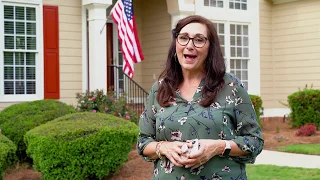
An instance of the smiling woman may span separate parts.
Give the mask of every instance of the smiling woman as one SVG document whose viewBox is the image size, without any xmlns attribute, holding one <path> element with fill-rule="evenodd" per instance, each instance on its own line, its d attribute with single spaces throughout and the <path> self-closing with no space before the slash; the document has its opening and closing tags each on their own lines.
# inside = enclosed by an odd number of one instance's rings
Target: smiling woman
<svg viewBox="0 0 320 180">
<path fill-rule="evenodd" d="M 175 179 L 179 180 L 192 179 L 247 179 L 245 163 L 254 163 L 256 157 L 262 151 L 264 143 L 253 105 L 248 94 L 243 85 L 235 75 L 226 72 L 225 62 L 220 47 L 218 35 L 212 22 L 200 16 L 194 15 L 180 20 L 173 31 L 173 38 L 169 50 L 165 69 L 151 89 L 145 109 L 140 118 L 140 132 L 137 145 L 138 153 L 147 161 L 153 161 L 155 165 L 153 179 Z"/>
</svg>

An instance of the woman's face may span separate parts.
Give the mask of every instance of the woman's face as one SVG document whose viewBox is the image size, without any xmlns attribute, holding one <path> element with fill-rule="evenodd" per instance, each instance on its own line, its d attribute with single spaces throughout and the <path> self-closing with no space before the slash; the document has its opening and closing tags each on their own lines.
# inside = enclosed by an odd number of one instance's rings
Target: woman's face
<svg viewBox="0 0 320 180">
<path fill-rule="evenodd" d="M 204 66 L 206 58 L 207 58 L 209 46 L 209 40 L 207 40 L 207 29 L 205 25 L 204 24 L 196 23 L 191 23 L 182 28 L 177 38 L 176 45 L 176 51 L 179 63 L 180 63 L 182 70 L 195 72 L 200 71 L 198 72 L 204 71 Z M 190 38 L 194 38 L 195 39 L 190 39 Z"/>
</svg>

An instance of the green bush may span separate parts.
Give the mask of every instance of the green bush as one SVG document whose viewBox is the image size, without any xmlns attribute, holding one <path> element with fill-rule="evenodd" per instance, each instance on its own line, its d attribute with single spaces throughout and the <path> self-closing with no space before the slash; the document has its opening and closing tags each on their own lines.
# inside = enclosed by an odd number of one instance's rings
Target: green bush
<svg viewBox="0 0 320 180">
<path fill-rule="evenodd" d="M 8 168 L 10 166 L 17 160 L 16 155 L 16 151 L 17 149 L 15 144 L 9 139 L 5 136 L 1 134 L 1 131 L 0 134 L 0 180 L 4 179 L 3 178 L 3 174 L 7 167 Z"/>
<path fill-rule="evenodd" d="M 12 105 L 4 109 L 0 114 L 0 126 L 2 130 L 4 135 L 5 135 L 16 144 L 18 149 L 17 154 L 20 160 L 24 160 L 26 156 L 25 151 L 26 147 L 23 141 L 23 137 L 27 131 L 41 124 L 43 124 L 56 118 L 70 113 L 76 112 L 73 108 L 59 101 L 53 100 L 37 100 L 39 101 L 26 102 Z"/>
<path fill-rule="evenodd" d="M 118 170 L 123 163 L 128 160 L 128 154 L 137 140 L 138 130 L 138 126 L 131 122 L 112 115 L 101 113 L 82 112 L 80 113 L 70 114 L 39 126 L 29 131 L 25 136 L 25 141 L 27 145 L 27 153 L 34 161 L 34 167 L 42 173 L 44 179 L 101 179 Z"/>
<path fill-rule="evenodd" d="M 97 90 L 93 91 L 87 91 L 84 93 L 77 93 L 76 96 L 78 104 L 77 105 L 77 110 L 81 112 L 103 112 L 108 114 L 112 114 L 119 117 L 129 120 L 137 124 L 138 124 L 138 119 L 139 121 L 137 114 L 133 108 L 127 103 L 127 99 L 126 94 L 122 94 L 119 98 L 116 97 L 114 92 L 110 90 L 107 94 L 102 90 Z"/>
<path fill-rule="evenodd" d="M 320 125 L 320 90 L 306 89 L 305 89 L 294 93 L 288 96 L 288 103 L 291 110 L 290 116 L 291 120 L 290 122 L 293 127 L 300 127 L 306 124 L 310 123 L 315 125 L 319 127 Z"/>
<path fill-rule="evenodd" d="M 254 107 L 258 122 L 261 125 L 259 126 L 263 125 L 261 123 L 260 116 L 263 115 L 263 109 L 262 102 L 263 104 L 261 97 L 256 95 L 251 95 L 251 94 L 249 95 Z"/>
</svg>

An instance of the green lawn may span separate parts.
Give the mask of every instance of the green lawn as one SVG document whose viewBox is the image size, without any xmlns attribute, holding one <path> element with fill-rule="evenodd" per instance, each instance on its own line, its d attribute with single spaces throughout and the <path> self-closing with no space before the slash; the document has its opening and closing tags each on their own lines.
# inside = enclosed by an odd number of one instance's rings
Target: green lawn
<svg viewBox="0 0 320 180">
<path fill-rule="evenodd" d="M 283 166 L 265 165 L 247 165 L 247 171 L 248 179 L 251 180 L 319 180 L 320 178 L 320 170 L 318 169 L 297 168 Z"/>
<path fill-rule="evenodd" d="M 303 154 L 316 155 L 320 155 L 320 144 L 293 144 L 295 145 L 290 145 L 282 147 L 278 147 L 277 150 L 280 151 L 294 153 Z"/>
</svg>

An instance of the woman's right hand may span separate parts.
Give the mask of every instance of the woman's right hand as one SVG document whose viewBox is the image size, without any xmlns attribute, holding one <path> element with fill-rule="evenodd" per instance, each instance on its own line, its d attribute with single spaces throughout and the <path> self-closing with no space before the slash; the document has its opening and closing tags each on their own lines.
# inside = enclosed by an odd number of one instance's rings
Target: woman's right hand
<svg viewBox="0 0 320 180">
<path fill-rule="evenodd" d="M 181 157 L 181 156 L 183 153 L 181 149 L 182 147 L 186 142 L 182 142 L 176 141 L 172 142 L 166 141 L 160 145 L 159 150 L 160 154 L 161 154 L 167 157 L 175 166 L 181 167 L 184 165 L 180 163 L 184 161 L 183 160 Z M 187 143 L 188 148 L 191 147 L 192 147 L 192 145 L 191 143 Z"/>
</svg>

